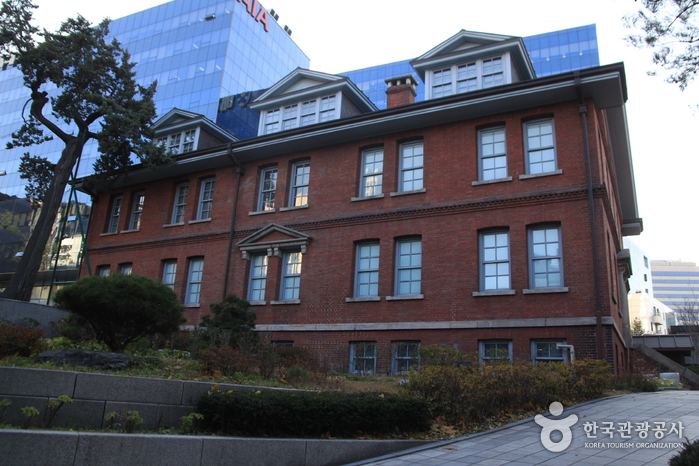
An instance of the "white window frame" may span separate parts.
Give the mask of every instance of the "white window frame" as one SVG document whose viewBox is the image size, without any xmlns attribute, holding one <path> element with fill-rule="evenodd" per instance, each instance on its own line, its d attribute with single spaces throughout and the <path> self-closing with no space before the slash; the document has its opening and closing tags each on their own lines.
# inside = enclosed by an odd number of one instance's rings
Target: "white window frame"
<svg viewBox="0 0 699 466">
<path fill-rule="evenodd" d="M 292 176 L 290 185 L 289 207 L 300 207 L 308 205 L 309 197 L 310 171 L 310 160 L 305 160 L 305 161 L 294 163 L 292 167 Z"/>
<path fill-rule="evenodd" d="M 189 261 L 187 284 L 185 298 L 185 304 L 190 305 L 199 305 L 201 296 L 201 290 L 203 279 L 204 258 L 191 258 Z"/>
<path fill-rule="evenodd" d="M 384 152 L 383 148 L 376 148 L 363 151 L 362 156 L 361 180 L 359 197 L 372 197 L 382 194 L 382 186 L 383 168 Z"/>
<path fill-rule="evenodd" d="M 156 140 L 156 144 L 164 147 L 167 153 L 175 155 L 193 151 L 198 147 L 199 127 L 191 130 L 187 130 L 161 137 Z"/>
<path fill-rule="evenodd" d="M 373 341 L 359 341 L 357 342 L 350 342 L 350 362 L 349 373 L 370 374 L 376 374 L 377 350 L 377 343 Z"/>
<path fill-rule="evenodd" d="M 182 183 L 176 186 L 175 195 L 171 223 L 176 224 L 183 223 L 185 219 L 186 211 L 186 206 L 188 194 L 189 183 Z"/>
<path fill-rule="evenodd" d="M 110 212 L 109 222 L 107 232 L 110 233 L 115 233 L 119 231 L 119 226 L 121 215 L 121 211 L 123 203 L 123 195 L 115 196 L 112 200 Z"/>
<path fill-rule="evenodd" d="M 401 144 L 400 149 L 400 192 L 405 192 L 418 191 L 424 188 L 424 141 L 414 141 L 407 143 Z"/>
<path fill-rule="evenodd" d="M 411 367 L 418 368 L 420 360 L 419 353 L 420 341 L 395 341 L 391 343 L 391 374 L 403 374 L 409 372 Z"/>
<path fill-rule="evenodd" d="M 310 125 L 321 122 L 334 120 L 340 117 L 341 110 L 342 92 L 337 93 L 317 98 L 306 99 L 276 108 L 264 111 L 260 123 L 259 134 L 272 134 L 281 131 Z"/>
<path fill-rule="evenodd" d="M 379 275 L 380 253 L 380 245 L 378 241 L 371 242 L 365 242 L 357 244 L 356 249 L 355 293 L 354 294 L 355 298 L 379 297 Z"/>
<path fill-rule="evenodd" d="M 398 240 L 396 246 L 395 296 L 421 296 L 422 286 L 422 238 L 407 238 Z"/>
<path fill-rule="evenodd" d="M 197 220 L 206 220 L 211 219 L 214 188 L 215 184 L 215 179 L 213 178 L 203 179 L 201 185 L 197 213 Z"/>
<path fill-rule="evenodd" d="M 510 245 L 509 230 L 488 230 L 480 233 L 479 237 L 480 261 L 481 291 L 487 292 L 493 291 L 511 290 L 511 277 Z"/>
<path fill-rule="evenodd" d="M 532 175 L 556 172 L 558 166 L 557 159 L 556 140 L 554 118 L 548 118 L 524 123 L 523 133 L 524 137 L 526 160 L 526 175 Z M 550 125 L 550 132 L 541 133 L 541 129 L 546 125 Z"/>
<path fill-rule="evenodd" d="M 510 83 L 511 81 L 510 56 L 508 52 L 504 54 L 457 63 L 449 66 L 443 66 L 430 71 L 426 75 L 426 99 L 434 99 Z M 491 64 L 499 60 L 499 70 L 491 70 Z M 498 77 L 493 79 L 494 75 Z"/>
<path fill-rule="evenodd" d="M 133 196 L 133 200 L 131 214 L 129 224 L 129 230 L 139 230 L 141 222 L 142 216 L 145 200 L 145 191 L 138 191 Z"/>
<path fill-rule="evenodd" d="M 271 211 L 275 210 L 275 202 L 277 183 L 278 171 L 278 167 L 270 167 L 262 170 L 260 174 L 260 183 L 259 190 L 257 211 Z"/>
<path fill-rule="evenodd" d="M 164 260 L 163 263 L 163 268 L 162 283 L 164 284 L 174 291 L 175 282 L 176 278 L 177 266 L 177 260 Z"/>
<path fill-rule="evenodd" d="M 265 302 L 266 280 L 268 268 L 268 256 L 264 252 L 250 255 L 250 267 L 248 291 L 248 301 L 253 302 Z"/>
<path fill-rule="evenodd" d="M 507 143 L 505 127 L 499 127 L 483 129 L 479 131 L 479 181 L 489 181 L 507 178 Z"/>
<path fill-rule="evenodd" d="M 282 301 L 296 301 L 300 299 L 300 286 L 302 269 L 303 253 L 299 250 L 284 251 L 283 255 L 280 296 Z"/>
<path fill-rule="evenodd" d="M 557 349 L 556 345 L 560 344 L 564 345 L 568 342 L 564 339 L 540 339 L 531 341 L 531 357 L 533 362 L 561 362 L 568 361 L 568 348 L 563 348 Z M 541 351 L 540 353 L 539 349 L 545 350 L 547 352 Z M 551 350 L 553 350 L 553 354 L 552 356 Z"/>
<path fill-rule="evenodd" d="M 512 350 L 513 346 L 511 340 L 483 340 L 479 342 L 479 362 L 487 364 L 505 362 L 511 362 L 513 359 L 513 354 Z M 494 349 L 495 353 L 491 353 Z"/>
<path fill-rule="evenodd" d="M 561 229 L 560 225 L 542 225 L 528 228 L 529 264 L 530 288 L 535 289 L 558 288 L 564 287 L 564 279 L 562 253 L 562 246 Z M 558 275 L 558 282 L 554 279 Z M 543 238 L 540 233 L 543 233 Z"/>
</svg>

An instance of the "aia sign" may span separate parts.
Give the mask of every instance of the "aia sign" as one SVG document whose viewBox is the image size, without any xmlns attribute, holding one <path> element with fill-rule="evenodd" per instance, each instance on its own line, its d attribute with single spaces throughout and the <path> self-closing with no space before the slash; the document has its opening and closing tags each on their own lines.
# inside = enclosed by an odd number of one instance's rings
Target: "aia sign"
<svg viewBox="0 0 699 466">
<path fill-rule="evenodd" d="M 258 3 L 258 0 L 236 0 L 240 3 L 243 3 L 246 7 L 247 12 L 258 22 L 262 23 L 266 32 L 269 30 L 268 21 L 269 16 L 267 10 Z"/>
</svg>

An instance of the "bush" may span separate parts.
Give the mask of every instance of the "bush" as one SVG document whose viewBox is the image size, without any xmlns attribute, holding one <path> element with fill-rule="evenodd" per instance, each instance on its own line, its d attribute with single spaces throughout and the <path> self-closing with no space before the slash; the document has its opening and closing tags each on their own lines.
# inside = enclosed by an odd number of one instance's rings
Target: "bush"
<svg viewBox="0 0 699 466">
<path fill-rule="evenodd" d="M 553 401 L 590 399 L 600 396 L 609 383 L 611 376 L 607 362 L 594 360 L 580 360 L 573 363 L 544 363 L 534 364 L 525 360 L 491 365 L 481 364 L 466 366 L 456 362 L 462 357 L 451 350 L 443 351 L 438 349 L 431 352 L 433 366 L 422 361 L 419 374 L 412 370 L 406 389 L 407 393 L 425 398 L 430 403 L 434 416 L 441 416 L 454 423 L 477 421 L 504 412 L 524 409 L 545 408 Z"/>
<path fill-rule="evenodd" d="M 211 346 L 210 348 L 199 351 L 198 358 L 201 363 L 202 370 L 208 374 L 213 374 L 218 371 L 223 375 L 229 376 L 239 372 L 249 372 L 253 363 L 253 358 L 251 354 L 238 348 L 232 348 L 229 346 Z"/>
<path fill-rule="evenodd" d="M 669 462 L 669 466 L 696 466 L 699 462 L 699 439 L 691 443 L 687 442 L 684 445 L 683 450 L 679 454 L 672 457 Z"/>
<path fill-rule="evenodd" d="M 106 277 L 85 277 L 63 288 L 56 293 L 55 300 L 57 307 L 70 311 L 87 320 L 97 339 L 107 344 L 112 351 L 122 352 L 127 344 L 145 336 L 160 333 L 168 335 L 177 330 L 179 325 L 185 321 L 182 315 L 184 308 L 173 291 L 163 283 L 138 275 L 113 274 Z"/>
<path fill-rule="evenodd" d="M 428 404 L 422 399 L 391 394 L 366 393 L 316 392 L 283 391 L 277 390 L 253 391 L 234 390 L 225 392 L 215 391 L 203 396 L 198 406 L 200 413 L 204 415 L 204 428 L 210 431 L 221 432 L 227 435 L 315 437 L 328 434 L 335 437 L 350 437 L 358 433 L 378 435 L 424 431 L 430 427 L 430 412 Z"/>
<path fill-rule="evenodd" d="M 657 384 L 653 382 L 654 381 L 640 374 L 627 373 L 618 375 L 612 378 L 610 388 L 614 390 L 626 390 L 634 392 L 653 392 L 658 390 Z"/>
<path fill-rule="evenodd" d="M 13 324 L 0 318 L 0 357 L 16 355 L 26 357 L 43 350 L 43 330 L 25 325 L 19 325 Z"/>
<path fill-rule="evenodd" d="M 213 317 L 207 315 L 202 318 L 201 327 L 206 327 L 211 330 L 215 329 L 210 342 L 213 346 L 217 343 L 214 335 L 218 332 L 222 332 L 228 341 L 220 342 L 224 346 L 234 346 L 247 349 L 257 345 L 258 339 L 257 334 L 253 331 L 255 324 L 256 317 L 255 313 L 247 310 L 250 306 L 249 302 L 239 298 L 235 294 L 230 294 L 224 298 L 223 302 L 210 304 L 210 307 Z"/>
</svg>

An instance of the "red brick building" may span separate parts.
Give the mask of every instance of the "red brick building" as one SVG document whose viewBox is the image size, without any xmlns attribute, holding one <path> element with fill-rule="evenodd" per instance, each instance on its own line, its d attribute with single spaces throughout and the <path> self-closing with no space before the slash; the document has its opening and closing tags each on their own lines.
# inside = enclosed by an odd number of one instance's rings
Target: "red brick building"
<svg viewBox="0 0 699 466">
<path fill-rule="evenodd" d="M 426 83 L 426 101 L 413 103 L 413 79 L 404 76 L 389 83 L 389 109 L 379 111 L 347 78 L 299 69 L 263 94 L 251 106 L 261 114 L 259 137 L 237 142 L 186 113 L 175 111 L 158 124 L 167 144 L 180 152 L 178 165 L 138 171 L 95 195 L 88 240 L 91 273 L 129 271 L 165 281 L 184 300 L 189 324 L 196 325 L 212 304 L 231 292 L 250 301 L 257 316 L 257 329 L 273 342 L 315 347 L 331 365 L 340 370 L 396 372 L 414 362 L 418 345 L 447 344 L 489 358 L 541 359 L 605 358 L 624 369 L 630 340 L 626 304 L 628 267 L 621 236 L 639 234 L 643 224 L 638 218 L 624 106 L 627 97 L 622 63 L 536 79 L 520 38 L 461 32 L 411 63 Z"/>
</svg>

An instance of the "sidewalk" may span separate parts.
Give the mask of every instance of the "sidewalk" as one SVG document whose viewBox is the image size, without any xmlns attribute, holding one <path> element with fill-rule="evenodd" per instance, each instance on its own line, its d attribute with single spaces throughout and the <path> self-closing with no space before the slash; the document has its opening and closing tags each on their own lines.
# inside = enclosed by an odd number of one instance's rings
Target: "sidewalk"
<svg viewBox="0 0 699 466">
<path fill-rule="evenodd" d="M 542 427 L 534 422 L 532 418 L 490 431 L 403 452 L 352 464 L 394 466 L 417 465 L 425 466 L 434 465 L 456 466 L 461 465 L 511 465 L 515 466 L 536 465 L 615 465 L 620 466 L 667 465 L 670 458 L 680 450 L 685 438 L 691 441 L 699 439 L 699 391 L 686 391 L 666 390 L 661 392 L 630 394 L 597 400 L 565 408 L 561 416 L 548 418 L 562 420 L 573 414 L 578 415 L 578 420 L 572 427 L 572 441 L 566 449 L 558 453 L 546 450 L 541 441 Z M 630 438 L 621 438 L 625 425 L 627 421 L 631 423 Z M 673 422 L 678 428 L 681 421 L 683 431 L 680 439 L 675 431 L 670 433 Z M 640 437 L 643 424 L 646 420 L 650 426 L 645 439 Z M 550 438 L 554 443 L 562 441 L 562 435 L 554 430 Z M 590 431 L 597 424 L 596 438 L 587 438 L 594 433 L 586 433 L 585 424 Z"/>
</svg>

